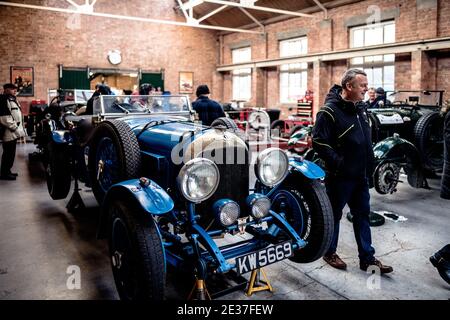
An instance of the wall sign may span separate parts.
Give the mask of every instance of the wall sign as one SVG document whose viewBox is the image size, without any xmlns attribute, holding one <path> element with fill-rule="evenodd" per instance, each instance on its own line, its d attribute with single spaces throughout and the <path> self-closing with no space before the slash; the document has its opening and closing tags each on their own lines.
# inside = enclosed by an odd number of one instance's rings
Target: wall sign
<svg viewBox="0 0 450 320">
<path fill-rule="evenodd" d="M 11 83 L 14 83 L 18 88 L 18 96 L 34 96 L 34 71 L 33 67 L 22 67 L 10 66 L 10 75 Z"/>
<path fill-rule="evenodd" d="M 193 92 L 194 81 L 193 76 L 194 78 L 194 73 L 192 72 L 180 72 L 179 75 L 179 93 L 182 94 L 192 94 Z"/>
</svg>

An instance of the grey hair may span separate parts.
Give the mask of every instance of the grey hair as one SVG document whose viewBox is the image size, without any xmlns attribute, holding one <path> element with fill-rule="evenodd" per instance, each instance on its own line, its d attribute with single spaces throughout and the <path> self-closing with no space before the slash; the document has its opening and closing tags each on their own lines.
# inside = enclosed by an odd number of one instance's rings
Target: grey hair
<svg viewBox="0 0 450 320">
<path fill-rule="evenodd" d="M 342 88 L 345 89 L 346 89 L 346 84 L 348 83 L 352 83 L 354 79 L 355 79 L 357 75 L 362 75 L 367 77 L 367 75 L 363 70 L 354 68 L 346 71 L 342 77 L 341 84 Z"/>
</svg>

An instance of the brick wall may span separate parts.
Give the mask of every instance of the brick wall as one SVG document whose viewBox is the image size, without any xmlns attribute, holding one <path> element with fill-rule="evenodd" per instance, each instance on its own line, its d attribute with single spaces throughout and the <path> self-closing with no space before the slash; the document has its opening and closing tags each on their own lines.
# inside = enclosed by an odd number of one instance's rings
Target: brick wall
<svg viewBox="0 0 450 320">
<path fill-rule="evenodd" d="M 436 77 L 436 89 L 441 90 L 446 90 L 445 94 L 444 95 L 444 100 L 446 101 L 450 99 L 450 56 L 440 55 L 438 55 L 436 63 L 437 65 L 437 70 L 439 70 Z"/>
<path fill-rule="evenodd" d="M 409 89 L 411 86 L 411 54 L 396 54 L 395 71 L 395 88 L 399 90 L 405 89 Z"/>
<path fill-rule="evenodd" d="M 218 49 L 216 32 L 204 29 L 120 20 L 86 16 L 76 16 L 58 13 L 0 6 L 0 37 L 2 41 L 0 48 L 0 83 L 10 82 L 9 66 L 34 66 L 35 95 L 32 99 L 46 99 L 46 89 L 58 87 L 58 63 L 68 67 L 82 67 L 109 68 L 153 70 L 165 69 L 165 89 L 178 93 L 179 71 L 194 71 L 194 86 L 204 83 L 212 85 L 216 65 L 218 61 Z M 161 19 L 184 20 L 174 13 L 174 1 L 146 0 L 128 2 L 116 1 L 98 1 L 94 9 L 98 12 L 103 12 Z M 115 68 L 107 60 L 107 51 L 118 48 L 122 53 L 122 63 Z M 62 6 L 61 1 L 33 1 L 39 5 Z M 7 28 L 14 32 L 6 32 Z"/>
<path fill-rule="evenodd" d="M 328 10 L 329 19 L 325 20 L 322 12 L 315 13 L 313 18 L 295 18 L 283 21 L 266 26 L 267 37 L 243 34 L 231 34 L 223 36 L 224 48 L 224 64 L 231 64 L 229 45 L 250 40 L 253 60 L 275 59 L 279 57 L 279 34 L 300 30 L 306 30 L 308 38 L 308 52 L 311 53 L 341 50 L 349 48 L 349 27 L 353 25 L 349 21 L 361 21 L 365 24 L 365 17 L 375 11 L 368 11 L 369 7 L 379 8 L 382 17 L 389 13 L 396 20 L 396 40 L 399 42 L 450 36 L 450 1 L 437 0 L 368 0 Z M 439 62 L 432 60 L 425 60 L 420 62 L 420 70 L 412 63 L 411 54 L 397 55 L 395 64 L 396 74 L 395 84 L 397 88 L 410 88 L 415 83 L 422 85 L 441 87 L 446 90 L 450 90 L 450 86 L 446 86 L 443 75 L 446 71 L 439 67 Z M 348 67 L 347 61 L 336 61 L 330 64 L 329 73 L 326 77 L 327 80 L 314 82 L 314 73 L 311 65 L 308 71 L 308 88 L 313 90 L 313 83 L 320 84 L 319 92 L 325 92 L 335 83 L 339 83 L 341 75 Z M 279 73 L 277 69 L 270 69 L 267 73 L 268 96 L 265 100 L 268 107 L 278 106 L 282 110 L 287 109 L 279 103 Z M 230 99 L 231 92 L 224 92 L 224 100 Z M 224 79 L 224 86 L 231 87 L 226 81 L 231 81 L 231 78 Z M 251 103 L 255 103 L 257 97 L 252 97 Z M 268 48 L 265 56 L 263 48 Z M 414 77 L 422 78 L 414 81 Z"/>
</svg>

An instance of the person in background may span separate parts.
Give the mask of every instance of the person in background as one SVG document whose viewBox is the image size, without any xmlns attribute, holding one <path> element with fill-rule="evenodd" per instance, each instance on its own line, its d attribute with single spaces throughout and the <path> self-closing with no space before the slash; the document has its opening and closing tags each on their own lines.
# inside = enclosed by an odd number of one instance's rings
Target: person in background
<svg viewBox="0 0 450 320">
<path fill-rule="evenodd" d="M 199 85 L 196 91 L 197 100 L 192 103 L 193 109 L 197 112 L 198 116 L 203 125 L 210 126 L 214 120 L 221 117 L 225 117 L 225 114 L 220 104 L 213 100 L 209 98 L 210 91 L 207 85 Z"/>
<path fill-rule="evenodd" d="M 92 115 L 93 113 L 93 106 L 95 98 L 101 95 L 111 95 L 112 93 L 110 87 L 105 84 L 97 84 L 95 87 L 96 90 L 88 101 L 86 107 L 83 107 L 78 110 L 77 110 L 76 114 L 79 115 Z"/>
<path fill-rule="evenodd" d="M 0 179 L 5 180 L 16 180 L 17 175 L 19 174 L 11 172 L 15 159 L 17 140 L 26 136 L 23 126 L 23 119 L 20 105 L 16 98 L 17 90 L 16 84 L 8 83 L 3 86 L 4 91 L 2 95 L 0 95 L 0 120 L 1 134 L 0 139 L 2 140 L 3 150 L 0 172 Z"/>
<path fill-rule="evenodd" d="M 374 87 L 370 87 L 368 90 L 368 95 L 369 99 L 365 101 L 367 102 L 368 108 L 375 108 L 377 107 L 377 103 L 376 90 Z"/>
<path fill-rule="evenodd" d="M 390 273 L 394 269 L 390 266 L 384 265 L 374 257 L 375 251 L 372 245 L 371 231 L 369 222 L 370 206 L 369 180 L 372 176 L 374 164 L 374 155 L 372 147 L 371 132 L 366 112 L 366 104 L 363 100 L 368 89 L 368 82 L 366 73 L 358 69 L 349 69 L 344 74 L 341 81 L 341 86 L 336 85 L 330 89 L 325 101 L 325 106 L 321 108 L 317 114 L 317 119 L 312 132 L 314 150 L 318 153 L 319 157 L 324 160 L 327 173 L 325 184 L 334 214 L 334 230 L 331 244 L 323 259 L 331 266 L 338 269 L 346 269 L 347 265 L 336 253 L 337 249 L 342 211 L 347 203 L 353 216 L 353 227 L 359 255 L 359 265 L 361 270 L 366 271 L 372 266 L 379 268 L 381 274 Z"/>
<path fill-rule="evenodd" d="M 391 100 L 390 102 L 386 97 L 386 93 L 385 91 L 382 87 L 378 87 L 376 90 L 376 103 L 378 104 L 377 108 L 382 108 L 386 106 L 391 104 Z"/>
</svg>

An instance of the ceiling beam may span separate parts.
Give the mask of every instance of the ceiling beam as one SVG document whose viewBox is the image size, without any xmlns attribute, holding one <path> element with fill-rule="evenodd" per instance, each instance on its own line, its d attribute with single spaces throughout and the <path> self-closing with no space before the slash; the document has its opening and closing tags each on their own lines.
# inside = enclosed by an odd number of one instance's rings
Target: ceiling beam
<svg viewBox="0 0 450 320">
<path fill-rule="evenodd" d="M 105 18 L 114 19 L 133 21 L 151 23 L 170 25 L 185 27 L 193 27 L 214 30 L 233 32 L 247 33 L 256 34 L 261 34 L 263 32 L 244 29 L 223 27 L 218 26 L 206 25 L 202 25 L 197 23 L 166 20 L 147 18 L 133 16 L 117 15 L 105 13 L 80 11 L 72 9 L 60 8 L 44 6 L 33 5 L 20 3 L 0 1 L 0 6 L 6 6 L 20 8 L 49 11 L 67 14 L 76 14 L 93 16 Z"/>
<path fill-rule="evenodd" d="M 216 9 L 212 11 L 200 18 L 197 20 L 200 22 L 214 15 L 219 12 L 228 7 L 227 5 L 222 5 L 224 6 L 219 7 Z M 177 0 L 179 1 L 181 0 Z"/>
<path fill-rule="evenodd" d="M 182 4 L 181 0 L 177 0 L 177 1 L 182 12 L 185 17 L 186 21 L 189 17 L 188 16 L 188 14 L 184 6 L 183 7 L 183 2 Z"/>
<path fill-rule="evenodd" d="M 264 32 L 264 28 L 265 28 L 263 24 L 259 22 L 256 18 L 245 9 L 241 7 L 238 8 L 245 14 L 258 25 L 263 29 Z"/>
<path fill-rule="evenodd" d="M 273 13 L 289 15 L 294 16 L 305 17 L 309 17 L 309 18 L 313 17 L 312 15 L 308 14 L 291 11 L 272 8 L 260 6 L 244 4 L 230 1 L 218 0 L 200 0 L 206 3 L 212 3 L 222 5 L 226 5 L 243 8 L 255 10 L 268 12 Z"/>
<path fill-rule="evenodd" d="M 325 19 L 329 18 L 328 17 L 328 11 L 322 3 L 318 0 L 313 0 L 317 5 L 319 8 L 323 10 L 325 15 Z"/>
<path fill-rule="evenodd" d="M 351 4 L 364 1 L 365 0 L 336 0 L 325 3 L 327 10 L 337 7 Z M 267 25 L 276 23 L 284 21 L 292 18 L 292 16 L 285 15 L 276 16 L 262 21 L 260 21 L 263 25 Z M 298 12 L 311 14 L 322 11 L 316 6 L 313 6 L 297 11 Z M 255 23 L 239 26 L 239 28 L 244 29 L 250 29 L 258 27 Z M 229 34 L 228 32 L 221 32 L 220 35 L 224 35 Z"/>
</svg>

